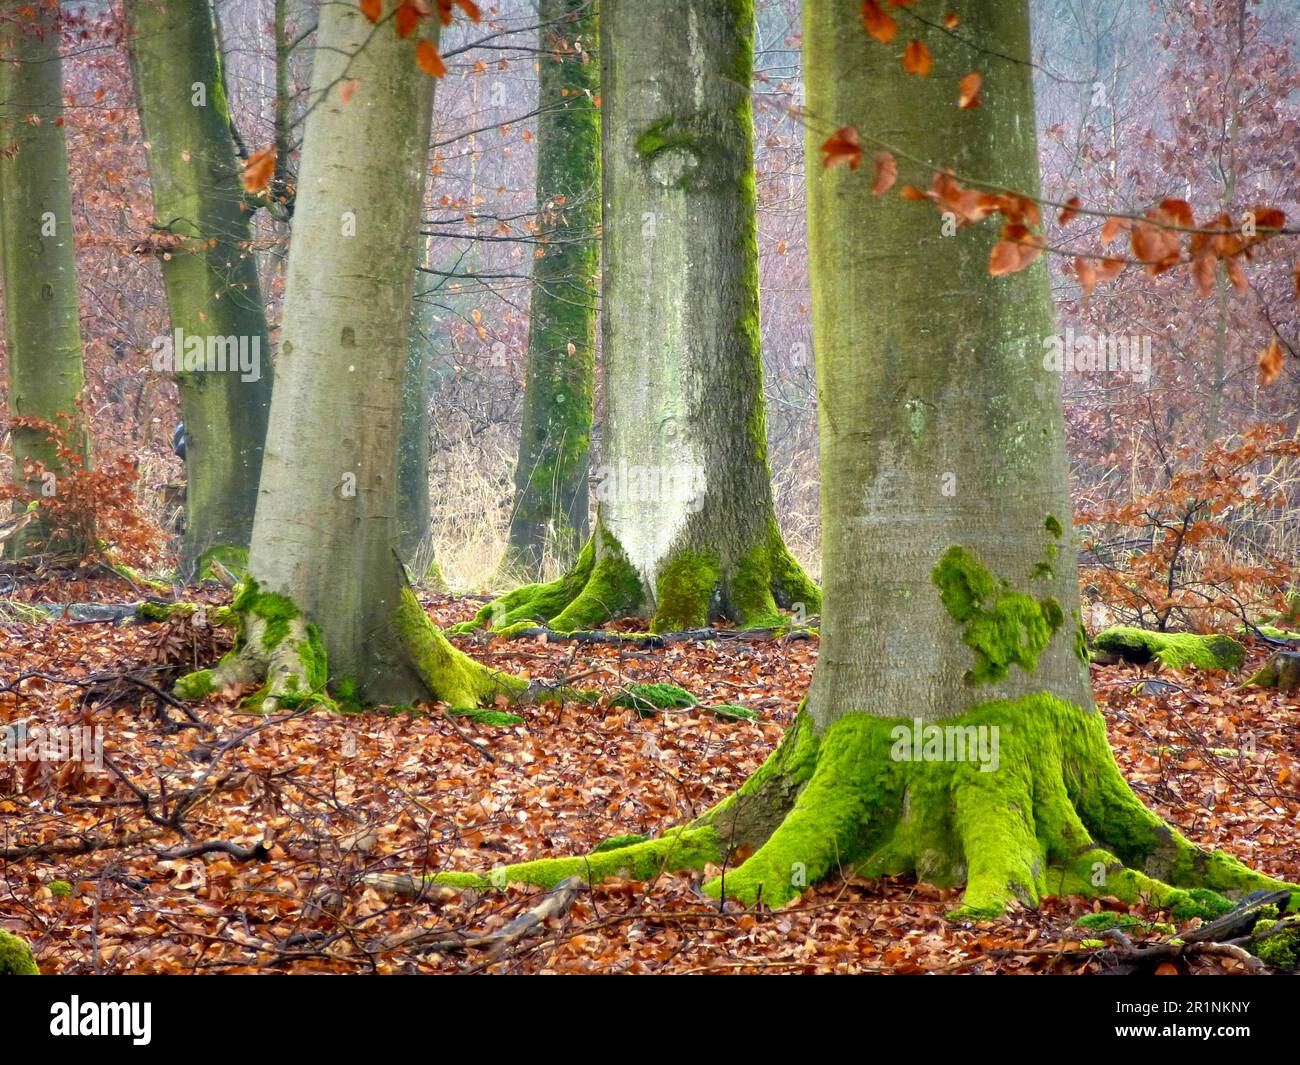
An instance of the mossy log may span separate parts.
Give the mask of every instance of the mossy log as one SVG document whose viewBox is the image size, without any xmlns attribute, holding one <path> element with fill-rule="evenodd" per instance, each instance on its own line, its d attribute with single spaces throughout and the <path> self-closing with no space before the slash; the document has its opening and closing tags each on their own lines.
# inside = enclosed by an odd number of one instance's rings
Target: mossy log
<svg viewBox="0 0 1300 1065">
<path fill-rule="evenodd" d="M 1103 631 L 1093 638 L 1092 645 L 1098 661 L 1123 661 L 1142 666 L 1156 660 L 1174 670 L 1183 670 L 1189 667 L 1235 671 L 1241 668 L 1245 660 L 1245 647 L 1238 641 L 1227 635 L 1155 632 L 1134 627 L 1118 626 Z"/>
</svg>

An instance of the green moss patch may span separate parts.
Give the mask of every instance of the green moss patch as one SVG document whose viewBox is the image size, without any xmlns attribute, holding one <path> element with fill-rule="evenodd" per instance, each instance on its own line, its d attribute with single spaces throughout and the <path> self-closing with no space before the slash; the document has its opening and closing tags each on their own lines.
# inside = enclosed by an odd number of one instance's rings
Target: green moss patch
<svg viewBox="0 0 1300 1065">
<path fill-rule="evenodd" d="M 1036 669 L 1038 658 L 1065 619 L 1062 608 L 1055 598 L 1035 599 L 1011 588 L 1007 581 L 997 579 L 965 547 L 951 546 L 933 570 L 932 581 L 939 588 L 941 600 L 953 619 L 964 626 L 962 639 L 977 655 L 976 665 L 966 673 L 966 681 L 973 684 L 1002 680 L 1013 663 L 1029 673 Z"/>
<path fill-rule="evenodd" d="M 1141 665 L 1156 661 L 1178 671 L 1193 667 L 1200 669 L 1217 669 L 1232 672 L 1240 669 L 1244 663 L 1246 651 L 1243 645 L 1231 637 L 1220 634 L 1203 635 L 1187 633 L 1165 633 L 1118 625 L 1097 634 L 1091 642 L 1095 651 L 1117 656 L 1127 662 Z"/>
<path fill-rule="evenodd" d="M 633 683 L 624 686 L 610 701 L 610 706 L 635 708 L 642 716 L 651 716 L 660 710 L 676 708 L 688 708 L 700 705 L 698 700 L 683 688 L 668 683 Z"/>
<path fill-rule="evenodd" d="M 9 932 L 0 930 L 0 975 L 39 975 L 39 969 L 35 961 L 30 948 L 23 940 Z"/>
</svg>

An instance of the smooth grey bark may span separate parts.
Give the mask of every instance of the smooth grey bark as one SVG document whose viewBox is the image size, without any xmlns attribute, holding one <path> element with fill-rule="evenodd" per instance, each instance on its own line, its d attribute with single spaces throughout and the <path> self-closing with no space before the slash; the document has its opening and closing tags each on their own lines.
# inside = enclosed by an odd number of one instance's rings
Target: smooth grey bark
<svg viewBox="0 0 1300 1065">
<path fill-rule="evenodd" d="M 1091 706 L 1087 669 L 1074 647 L 1078 594 L 1059 377 L 1043 367 L 1044 342 L 1055 330 L 1046 270 L 1041 260 L 1020 274 L 992 278 L 987 263 L 997 229 L 994 222 L 944 235 L 938 210 L 891 195 L 875 197 L 861 171 L 818 166 L 823 129 L 808 136 L 809 240 L 819 401 L 824 606 L 819 661 L 807 706 L 820 728 L 851 712 L 931 720 L 959 714 L 978 703 L 1047 690 L 1078 706 Z M 899 152 L 1034 195 L 1038 186 L 1031 80 L 1025 65 L 998 61 L 985 66 L 982 107 L 956 110 L 951 78 L 908 76 L 888 49 L 863 42 L 847 1 L 806 10 L 805 55 L 809 112 L 882 132 Z M 1030 673 L 1016 666 L 999 683 L 972 685 L 964 679 L 974 660 L 932 582 L 935 567 L 951 546 L 965 547 L 993 574 L 1035 598 L 1053 597 L 1067 618 Z M 980 34 L 1012 55 L 1030 55 L 1025 3 L 1010 0 L 980 4 Z M 936 69 L 963 70 L 970 58 L 956 41 L 937 40 Z M 1030 575 L 1058 541 L 1060 550 L 1049 574 Z M 1058 539 L 1044 528 L 1051 515 L 1067 534 Z"/>
<path fill-rule="evenodd" d="M 278 373 L 249 566 L 263 589 L 286 596 L 321 628 L 333 677 L 351 677 L 369 702 L 405 702 L 428 692 L 393 626 L 403 593 L 396 520 L 398 437 L 411 314 L 412 268 L 416 255 L 434 83 L 415 63 L 416 39 L 437 40 L 437 18 L 424 19 L 416 38 L 401 40 L 388 23 L 373 27 L 353 4 L 330 4 L 321 10 L 290 255 Z M 355 93 L 346 105 L 339 92 L 345 79 L 357 79 Z"/>
<path fill-rule="evenodd" d="M 722 614 L 744 625 L 780 624 L 776 606 L 803 604 L 808 615 L 820 608 L 820 595 L 788 553 L 776 526 L 767 456 L 760 343 L 752 114 L 749 96 L 753 57 L 753 3 L 718 0 L 675 6 L 671 13 L 630 0 L 605 0 L 601 14 L 603 241 L 602 342 L 605 404 L 603 465 L 599 468 L 597 566 L 618 551 L 640 579 L 644 606 L 657 629 L 688 628 Z"/>
</svg>

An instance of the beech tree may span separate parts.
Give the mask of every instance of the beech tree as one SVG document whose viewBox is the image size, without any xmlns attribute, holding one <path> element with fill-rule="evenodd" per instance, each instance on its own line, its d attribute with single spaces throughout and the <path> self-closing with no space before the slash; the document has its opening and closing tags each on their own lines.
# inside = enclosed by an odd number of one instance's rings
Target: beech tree
<svg viewBox="0 0 1300 1065">
<path fill-rule="evenodd" d="M 1070 533 L 1059 381 L 1042 365 L 1043 339 L 1055 331 L 1043 261 L 1004 276 L 991 276 L 989 251 L 1000 238 L 986 227 L 954 232 L 923 205 L 877 195 L 855 168 L 809 169 L 809 239 L 820 410 L 825 599 L 819 659 L 809 695 L 780 747 L 738 791 L 694 823 L 651 840 L 578 858 L 542 860 L 506 868 L 506 879 L 548 886 L 567 876 L 650 878 L 664 867 L 697 868 L 749 855 L 704 886 L 709 893 L 779 906 L 822 877 L 853 869 L 870 876 L 908 873 L 933 883 L 966 885 L 958 917 L 986 917 L 1057 894 L 1142 898 L 1185 917 L 1222 904 L 1220 893 L 1295 887 L 1256 873 L 1226 854 L 1203 850 L 1144 807 L 1120 774 L 1089 688 L 1086 644 L 1077 614 L 1076 552 Z M 939 70 L 967 71 L 975 53 L 984 64 L 982 106 L 958 108 L 955 79 L 912 77 L 892 48 L 871 47 L 861 33 L 859 0 L 832 0 L 804 9 L 809 159 L 838 150 L 826 121 L 884 130 L 891 154 L 911 160 L 948 161 L 992 186 L 1035 198 L 1037 177 L 1027 0 L 985 0 L 965 6 L 966 38 L 933 33 L 930 60 Z M 492 880 L 480 874 L 443 874 L 441 881 L 483 887 Z"/>
<path fill-rule="evenodd" d="M 250 540 L 271 397 L 272 369 L 265 311 L 250 240 L 251 207 L 245 198 L 208 4 L 203 0 L 160 3 L 156 0 L 129 0 L 125 7 L 136 96 L 145 138 L 155 217 L 151 242 L 160 260 L 173 333 L 154 348 L 158 367 L 176 371 L 186 432 L 186 525 L 181 557 L 181 571 L 202 570 L 208 556 L 244 562 Z"/>
<path fill-rule="evenodd" d="M 411 325 L 403 387 L 398 466 L 398 512 L 399 552 L 403 560 L 420 578 L 435 565 L 431 537 L 431 520 L 432 508 L 429 489 L 430 431 L 431 425 L 430 406 L 433 390 L 433 331 L 429 326 L 429 305 L 413 297 Z M 417 269 L 412 286 L 413 292 L 423 283 Z"/>
<path fill-rule="evenodd" d="M 600 180 L 599 64 L 593 54 L 597 36 L 597 0 L 543 0 L 539 5 L 538 107 L 536 193 L 540 243 L 533 267 L 524 404 L 507 562 L 536 579 L 548 550 L 567 565 L 573 562 L 588 535 L 588 486 L 595 372 L 597 274 L 599 270 Z"/>
<path fill-rule="evenodd" d="M 191 697 L 228 684 L 266 679 L 254 701 L 266 706 L 322 699 L 331 676 L 341 698 L 397 705 L 432 696 L 458 707 L 473 707 L 502 691 L 518 697 L 526 682 L 494 673 L 454 650 L 430 621 L 404 580 L 398 551 L 396 484 L 404 369 L 407 363 L 412 294 L 434 81 L 444 68 L 436 50 L 438 18 L 421 17 L 405 24 L 380 4 L 334 3 L 321 8 L 293 226 L 277 376 L 249 560 L 250 576 L 233 605 L 242 622 L 236 649 L 214 669 L 182 678 L 177 691 Z"/>
<path fill-rule="evenodd" d="M 32 501 L 58 491 L 58 478 L 67 471 L 48 426 L 67 427 L 63 442 L 87 460 L 88 444 L 78 403 L 84 381 L 75 249 L 63 115 L 63 83 L 58 6 L 4 3 L 7 45 L 0 57 L 0 112 L 4 148 L 0 152 L 0 257 L 3 261 L 4 300 L 10 413 L 37 420 L 46 426 L 17 424 L 12 431 L 14 478 Z M 71 542 L 36 510 L 4 545 L 13 558 L 53 548 L 79 553 L 86 545 Z"/>
<path fill-rule="evenodd" d="M 603 247 L 602 336 L 604 412 L 603 464 L 597 471 L 597 525 L 573 569 L 555 582 L 525 586 L 490 604 L 461 629 L 543 622 L 563 631 L 588 628 L 621 614 L 648 613 L 655 632 L 695 628 L 720 615 L 748 628 L 783 624 L 777 605 L 819 611 L 821 594 L 790 554 L 777 527 L 772 501 L 762 389 L 751 102 L 754 5 L 718 0 L 666 8 L 608 0 L 601 7 Z"/>
</svg>

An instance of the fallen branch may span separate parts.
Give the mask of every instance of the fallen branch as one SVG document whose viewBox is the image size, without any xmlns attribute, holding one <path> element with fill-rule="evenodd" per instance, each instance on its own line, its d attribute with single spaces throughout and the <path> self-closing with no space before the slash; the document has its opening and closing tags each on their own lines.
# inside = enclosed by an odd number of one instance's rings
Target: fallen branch
<svg viewBox="0 0 1300 1065">
<path fill-rule="evenodd" d="M 8 861 L 19 861 L 33 857 L 64 856 L 75 856 L 108 849 L 119 849 L 157 838 L 165 831 L 160 828 L 151 828 L 112 837 L 82 836 L 73 840 L 63 839 L 50 841 L 46 843 L 11 847 L 0 851 L 0 859 Z"/>
<path fill-rule="evenodd" d="M 372 953 L 400 949 L 417 949 L 421 952 L 446 952 L 470 949 L 488 949 L 488 962 L 497 960 L 519 942 L 545 925 L 548 920 L 564 915 L 587 886 L 581 877 L 569 877 L 562 881 L 537 905 L 513 920 L 500 930 L 486 935 L 472 936 L 440 929 L 432 930 L 419 929 L 389 937 Z M 377 886 L 381 880 L 410 881 L 415 878 L 382 874 L 374 874 L 365 878 L 367 886 Z M 405 883 L 399 894 L 407 893 Z M 420 889 L 413 888 L 411 894 L 417 893 Z M 441 935 L 436 939 L 428 938 Z"/>
</svg>

